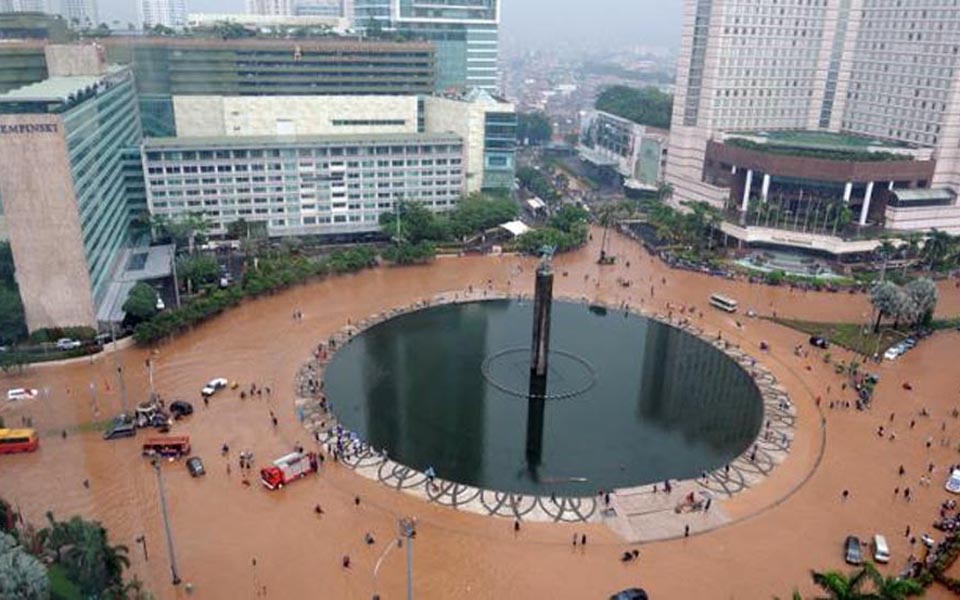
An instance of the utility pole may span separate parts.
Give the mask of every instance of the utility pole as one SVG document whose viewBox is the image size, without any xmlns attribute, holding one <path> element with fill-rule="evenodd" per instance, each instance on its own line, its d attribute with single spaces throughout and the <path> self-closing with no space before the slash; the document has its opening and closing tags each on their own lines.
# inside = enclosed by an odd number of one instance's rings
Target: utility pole
<svg viewBox="0 0 960 600">
<path fill-rule="evenodd" d="M 152 463 L 157 476 L 161 505 L 169 557 L 171 565 L 172 585 L 179 585 L 181 582 L 178 572 L 173 538 L 169 520 L 168 509 L 161 467 L 159 459 L 155 458 Z"/>
<path fill-rule="evenodd" d="M 156 397 L 154 384 L 153 367 L 153 362 L 152 358 L 146 359 L 146 364 L 148 371 L 148 375 L 150 395 L 150 400 L 153 401 Z"/>
<path fill-rule="evenodd" d="M 407 600 L 413 600 L 414 596 L 413 589 L 413 544 L 416 533 L 416 519 L 404 517 L 399 520 L 399 530 L 401 539 L 405 538 L 407 542 Z"/>
<path fill-rule="evenodd" d="M 135 538 L 135 542 L 140 543 L 142 547 L 145 562 L 149 560 L 147 547 L 146 543 L 145 534 L 143 534 Z"/>
<path fill-rule="evenodd" d="M 125 381 L 123 375 L 123 368 L 116 353 L 114 355 L 117 366 L 117 372 L 119 381 L 121 396 L 122 407 L 125 414 L 130 414 L 128 403 L 128 399 Z"/>
</svg>

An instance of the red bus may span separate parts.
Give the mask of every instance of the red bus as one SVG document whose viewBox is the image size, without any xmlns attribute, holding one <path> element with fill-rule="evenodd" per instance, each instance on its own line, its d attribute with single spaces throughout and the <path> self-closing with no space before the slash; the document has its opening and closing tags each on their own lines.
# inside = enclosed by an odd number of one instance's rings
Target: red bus
<svg viewBox="0 0 960 600">
<path fill-rule="evenodd" d="M 39 439 L 34 429 L 0 429 L 0 454 L 27 452 L 35 451 L 39 445 Z"/>
<path fill-rule="evenodd" d="M 190 436 L 168 436 L 166 437 L 156 437 L 148 438 L 142 447 L 143 456 L 150 457 L 168 457 L 179 458 L 190 453 Z"/>
</svg>

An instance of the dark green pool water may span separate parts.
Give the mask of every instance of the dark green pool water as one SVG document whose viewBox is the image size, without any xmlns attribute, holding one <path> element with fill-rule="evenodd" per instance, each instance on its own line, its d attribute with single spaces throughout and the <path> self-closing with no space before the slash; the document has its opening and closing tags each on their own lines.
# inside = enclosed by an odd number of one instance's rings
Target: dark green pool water
<svg viewBox="0 0 960 600">
<path fill-rule="evenodd" d="M 528 400 L 532 302 L 492 301 L 436 307 L 401 316 L 376 326 L 359 335 L 337 352 L 326 373 L 326 392 L 342 424 L 378 449 L 386 449 L 393 460 L 423 471 L 432 466 L 440 478 L 494 490 L 534 494 L 589 495 L 597 491 L 697 476 L 703 471 L 722 467 L 751 445 L 762 423 L 762 397 L 747 373 L 711 345 L 674 328 L 641 317 L 564 302 L 553 303 L 550 366 L 545 400 Z"/>
</svg>

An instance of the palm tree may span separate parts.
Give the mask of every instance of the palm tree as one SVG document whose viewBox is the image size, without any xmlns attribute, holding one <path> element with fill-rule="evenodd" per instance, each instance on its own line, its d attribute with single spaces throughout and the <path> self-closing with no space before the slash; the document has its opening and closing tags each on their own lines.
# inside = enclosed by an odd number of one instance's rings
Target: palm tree
<svg viewBox="0 0 960 600">
<path fill-rule="evenodd" d="M 922 235 L 916 232 L 907 234 L 903 237 L 905 244 L 904 249 L 903 247 L 905 261 L 903 267 L 903 275 L 906 276 L 907 271 L 909 264 L 909 260 L 915 258 L 919 255 L 921 245 Z"/>
<path fill-rule="evenodd" d="M 607 262 L 606 246 L 609 227 L 622 217 L 623 209 L 623 205 L 614 203 L 609 203 L 602 206 L 598 209 L 598 218 L 599 222 L 603 227 L 603 231 L 599 261 L 599 263 L 604 264 Z"/>
<path fill-rule="evenodd" d="M 813 582 L 828 594 L 827 599 L 832 600 L 856 600 L 870 597 L 863 594 L 861 588 L 871 579 L 867 567 L 850 575 L 846 575 L 837 571 L 830 571 L 823 573 L 814 571 L 812 574 Z"/>
<path fill-rule="evenodd" d="M 934 314 L 939 297 L 939 292 L 935 283 L 930 278 L 920 278 L 912 281 L 905 287 L 904 291 L 914 304 L 916 313 L 915 324 L 919 324 L 923 320 Z"/>
<path fill-rule="evenodd" d="M 922 255 L 928 266 L 931 270 L 944 264 L 955 242 L 954 238 L 946 232 L 934 228 L 930 232 L 924 245 Z"/>
<path fill-rule="evenodd" d="M 880 600 L 904 600 L 910 597 L 919 597 L 925 595 L 925 589 L 920 583 L 912 579 L 903 579 L 898 577 L 890 576 L 885 577 L 878 572 L 872 565 L 867 565 L 872 571 L 871 579 L 873 579 L 875 590 L 874 596 Z"/>
<path fill-rule="evenodd" d="M 71 579 L 88 595 L 94 595 L 121 583 L 123 571 L 130 564 L 127 547 L 122 545 L 111 546 L 108 542 L 106 530 L 97 522 L 84 520 L 76 516 L 65 522 L 56 521 L 49 511 L 46 516 L 50 524 L 45 536 L 45 547 L 55 554 L 56 562 L 63 566 Z"/>
<path fill-rule="evenodd" d="M 884 238 L 876 249 L 876 253 L 880 256 L 882 260 L 880 282 L 885 281 L 887 266 L 889 259 L 896 250 L 896 247 L 889 238 Z"/>
</svg>

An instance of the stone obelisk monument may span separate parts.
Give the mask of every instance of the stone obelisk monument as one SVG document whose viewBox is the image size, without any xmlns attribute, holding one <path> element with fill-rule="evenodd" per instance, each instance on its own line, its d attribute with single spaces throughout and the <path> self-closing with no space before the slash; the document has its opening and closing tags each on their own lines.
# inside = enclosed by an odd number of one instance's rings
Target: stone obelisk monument
<svg viewBox="0 0 960 600">
<path fill-rule="evenodd" d="M 531 362 L 531 377 L 546 377 L 548 369 L 548 362 L 551 312 L 552 306 L 553 271 L 552 264 L 553 248 L 543 248 L 541 262 L 537 269 L 536 274 Z"/>
</svg>

